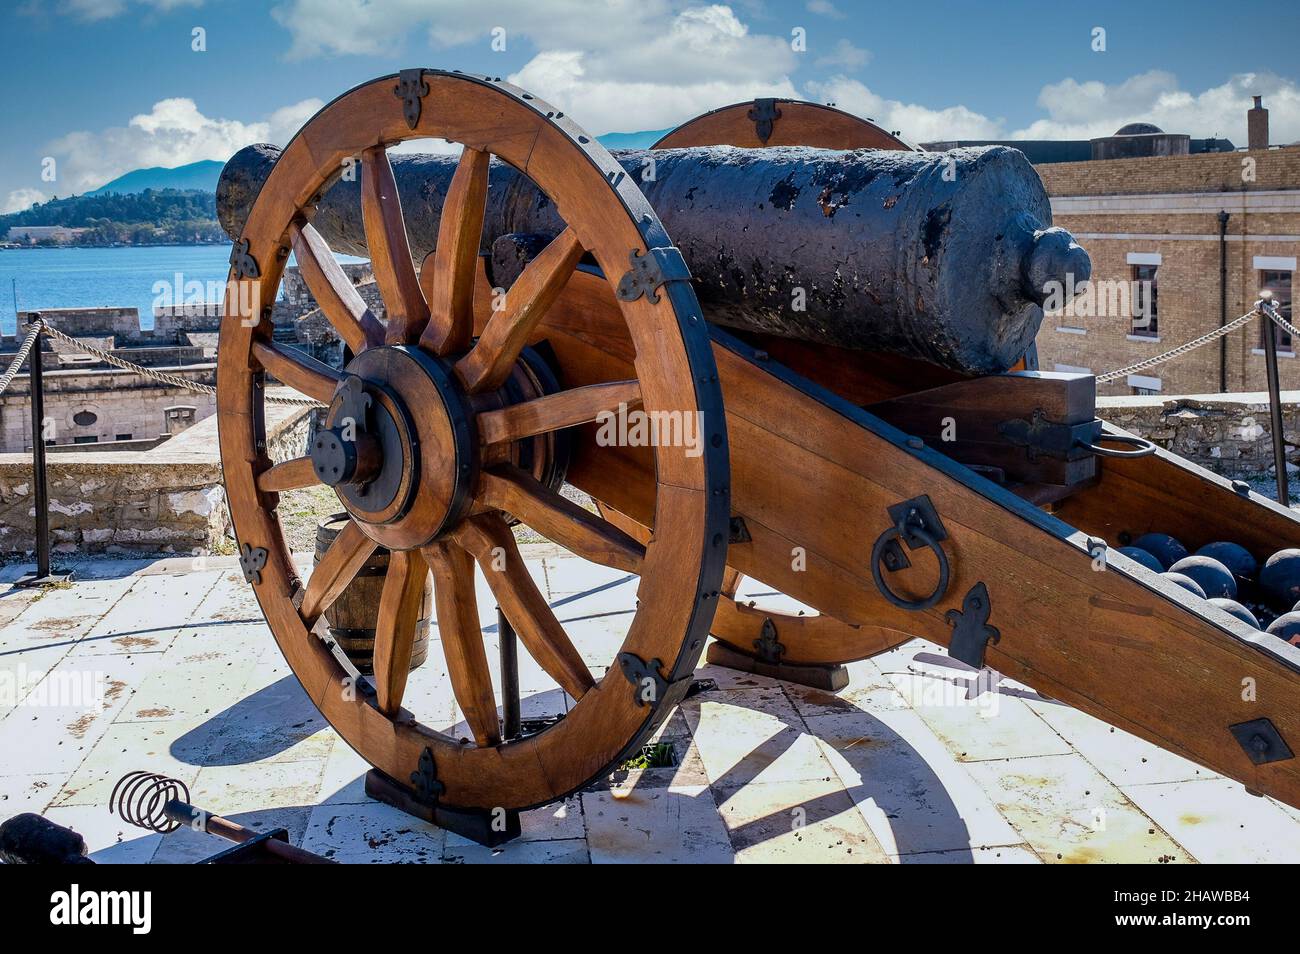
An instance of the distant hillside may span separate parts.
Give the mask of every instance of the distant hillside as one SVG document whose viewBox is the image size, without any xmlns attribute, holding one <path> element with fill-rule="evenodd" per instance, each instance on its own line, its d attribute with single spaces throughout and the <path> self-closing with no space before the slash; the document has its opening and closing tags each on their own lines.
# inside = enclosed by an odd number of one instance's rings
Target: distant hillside
<svg viewBox="0 0 1300 954">
<path fill-rule="evenodd" d="M 216 220 L 214 193 L 210 191 L 165 189 L 161 190 L 147 189 L 138 194 L 91 194 L 61 199 L 56 198 L 23 211 L 0 217 L 0 237 L 7 236 L 12 228 L 30 226 L 57 226 L 86 229 L 76 240 L 76 245 L 93 245 L 205 244 L 226 242 L 227 238 Z"/>
<path fill-rule="evenodd" d="M 192 190 L 215 192 L 218 179 L 223 166 L 221 161 L 205 160 L 173 168 L 153 167 L 129 172 L 86 194 L 92 196 L 110 193 L 137 194 L 149 189 L 158 190 Z"/>
<path fill-rule="evenodd" d="M 649 148 L 656 142 L 670 131 L 670 128 L 661 130 L 626 133 L 610 133 L 597 137 L 598 141 L 602 143 L 607 149 L 644 149 Z"/>
</svg>

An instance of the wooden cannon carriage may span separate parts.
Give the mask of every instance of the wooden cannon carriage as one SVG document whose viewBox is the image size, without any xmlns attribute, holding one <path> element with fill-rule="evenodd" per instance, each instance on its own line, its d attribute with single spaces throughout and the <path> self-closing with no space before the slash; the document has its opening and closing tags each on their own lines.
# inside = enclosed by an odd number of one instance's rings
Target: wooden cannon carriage
<svg viewBox="0 0 1300 954">
<path fill-rule="evenodd" d="M 414 811 L 512 812 L 566 796 L 632 753 L 685 695 L 711 632 L 732 664 L 814 668 L 868 657 L 915 635 L 938 642 L 970 667 L 986 666 L 1288 803 L 1300 806 L 1300 768 L 1290 748 L 1300 737 L 1300 649 L 1244 623 L 1115 550 L 1148 531 L 1171 533 L 1190 547 L 1234 539 L 1260 558 L 1300 540 L 1300 525 L 1288 510 L 1096 420 L 1091 376 L 1035 372 L 1032 352 L 1016 372 L 973 374 L 927 362 L 717 326 L 697 299 L 682 258 L 632 175 L 566 115 L 499 79 L 412 69 L 359 86 L 321 110 L 264 172 L 237 227 L 218 368 L 219 430 L 226 486 L 244 570 L 289 665 L 326 718 Z M 528 574 L 510 528 L 516 519 L 582 558 L 639 575 L 637 608 L 622 644 L 596 679 Z M 810 104 L 764 101 L 710 113 L 668 134 L 660 147 L 790 145 L 908 150 L 908 144 L 864 121 Z M 475 598 L 475 564 L 531 656 L 574 700 L 566 717 L 534 734 L 504 740 Z M 494 157 L 533 181 L 565 227 L 529 254 L 505 296 L 493 292 L 480 251 Z M 450 738 L 402 707 L 416 623 L 429 572 L 449 679 L 472 738 Z M 375 642 L 373 679 L 360 679 L 320 625 L 322 614 L 378 546 L 391 550 Z M 432 136 L 463 144 L 431 237 L 408 233 L 387 145 Z M 348 347 L 346 366 L 334 369 L 274 340 L 269 307 L 291 250 L 319 305 Z M 330 483 L 353 518 L 302 584 L 276 517 L 279 491 Z M 388 322 L 376 319 L 330 255 L 324 210 L 332 185 L 360 157 L 359 212 Z M 310 456 L 273 465 L 264 442 L 262 412 L 268 374 L 330 406 Z M 700 422 L 700 441 L 626 447 L 598 439 L 597 418 L 620 407 Z M 819 615 L 779 615 L 733 601 L 741 573 L 799 600 Z M 596 515 L 558 493 L 565 480 L 599 504 Z M 431 250 L 417 269 L 410 250 L 421 241 Z"/>
</svg>

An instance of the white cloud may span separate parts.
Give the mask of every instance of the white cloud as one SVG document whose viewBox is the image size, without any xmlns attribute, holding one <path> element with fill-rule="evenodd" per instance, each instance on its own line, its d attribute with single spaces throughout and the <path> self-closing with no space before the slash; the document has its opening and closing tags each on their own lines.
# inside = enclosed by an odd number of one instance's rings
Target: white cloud
<svg viewBox="0 0 1300 954">
<path fill-rule="evenodd" d="M 806 86 L 809 97 L 818 102 L 833 102 L 841 109 L 873 120 L 876 124 L 889 131 L 899 131 L 903 138 L 916 142 L 950 139 L 978 139 L 997 138 L 1002 135 L 1003 125 L 1001 119 L 992 119 L 960 105 L 937 109 L 884 98 L 873 92 L 861 82 L 841 75 L 833 77 L 825 82 L 808 82 Z"/>
<path fill-rule="evenodd" d="M 1244 73 L 1231 76 L 1225 83 L 1194 94 L 1180 88 L 1175 74 L 1152 70 L 1111 86 L 1097 81 L 1079 82 L 1071 78 L 1043 87 L 1037 102 L 1049 115 L 1011 133 L 1015 138 L 1089 138 L 1112 135 L 1123 124 L 1140 121 L 1153 123 L 1170 133 L 1186 133 L 1194 138 L 1227 137 L 1240 147 L 1246 145 L 1246 111 L 1252 104 L 1252 95 L 1262 95 L 1269 110 L 1272 143 L 1289 143 L 1300 139 L 1300 87 L 1292 80 L 1269 73 Z"/>
<path fill-rule="evenodd" d="M 49 197 L 42 191 L 30 188 L 21 188 L 9 192 L 3 206 L 0 210 L 0 214 L 8 214 L 23 211 L 35 204 L 46 201 Z"/>
<path fill-rule="evenodd" d="M 80 193 L 97 187 L 126 172 L 143 167 L 175 167 L 206 159 L 224 161 L 242 146 L 258 142 L 285 143 L 324 103 L 312 98 L 277 110 L 261 121 L 245 123 L 238 120 L 206 117 L 191 98 L 172 98 L 156 102 L 150 112 L 134 116 L 125 127 L 113 127 L 96 132 L 78 131 L 65 135 L 48 146 L 49 153 L 58 159 L 58 191 L 62 194 Z"/>
<path fill-rule="evenodd" d="M 852 70 L 861 68 L 869 62 L 871 55 L 869 51 L 856 46 L 846 39 L 839 39 L 833 48 L 831 53 L 820 57 L 815 62 L 815 66 L 834 66 Z"/>
<path fill-rule="evenodd" d="M 836 19 L 844 19 L 844 14 L 837 9 L 829 0 L 808 0 L 806 7 L 807 10 L 815 14 L 827 16 Z"/>
<path fill-rule="evenodd" d="M 886 129 L 896 130 L 913 142 L 965 139 L 1084 139 L 1108 136 L 1129 122 L 1148 121 L 1171 133 L 1186 133 L 1194 138 L 1227 137 L 1240 147 L 1246 145 L 1246 111 L 1252 104 L 1252 95 L 1262 95 L 1270 113 L 1271 140 L 1275 145 L 1300 140 L 1300 87 L 1293 81 L 1270 73 L 1236 74 L 1220 85 L 1195 93 L 1180 89 L 1176 76 L 1165 71 L 1149 71 L 1116 84 L 1068 79 L 1042 87 L 1037 102 L 1047 115 L 1019 129 L 1009 129 L 1004 119 L 989 117 L 961 105 L 936 108 L 886 99 L 856 80 L 841 75 L 824 82 L 808 82 L 805 87 L 809 97 L 873 119 Z"/>
<path fill-rule="evenodd" d="M 794 53 L 783 38 L 751 34 L 727 6 L 690 7 L 674 17 L 666 30 L 650 31 L 628 48 L 608 47 L 588 52 L 577 48 L 539 53 L 509 79 L 570 113 L 594 133 L 654 129 L 677 124 L 709 109 L 761 96 L 797 96 L 788 75 L 794 68 Z"/>
<path fill-rule="evenodd" d="M 668 82 L 601 80 L 589 75 L 583 54 L 576 52 L 541 53 L 510 79 L 577 117 L 583 126 L 596 135 L 612 131 L 636 131 L 674 126 L 711 109 L 760 96 L 790 97 L 798 95 L 788 78 L 773 80 L 695 82 L 680 84 Z"/>
<path fill-rule="evenodd" d="M 133 4 L 127 0 L 64 0 L 59 6 L 58 11 L 84 21 L 98 21 L 115 17 L 125 13 Z M 164 13 L 182 7 L 197 7 L 202 5 L 203 0 L 135 0 L 134 6 Z"/>
</svg>

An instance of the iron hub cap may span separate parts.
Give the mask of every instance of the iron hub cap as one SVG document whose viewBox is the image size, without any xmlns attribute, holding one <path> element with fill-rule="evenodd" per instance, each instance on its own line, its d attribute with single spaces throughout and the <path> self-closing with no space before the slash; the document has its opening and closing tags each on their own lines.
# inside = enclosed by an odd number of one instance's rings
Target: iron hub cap
<svg viewBox="0 0 1300 954">
<path fill-rule="evenodd" d="M 447 364 L 417 347 L 399 345 L 370 348 L 348 363 L 343 381 L 326 412 L 325 425 L 311 444 L 312 467 L 323 482 L 334 488 L 344 506 L 368 536 L 389 549 L 408 549 L 423 546 L 441 537 L 463 519 L 471 501 L 470 491 L 477 468 L 477 448 L 473 439 L 472 418 L 464 394 Z"/>
</svg>

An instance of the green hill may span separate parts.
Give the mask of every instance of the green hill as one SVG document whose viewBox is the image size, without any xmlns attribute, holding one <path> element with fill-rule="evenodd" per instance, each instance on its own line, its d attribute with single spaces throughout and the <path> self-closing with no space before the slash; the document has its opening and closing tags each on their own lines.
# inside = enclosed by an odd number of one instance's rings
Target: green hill
<svg viewBox="0 0 1300 954">
<path fill-rule="evenodd" d="M 670 129 L 625 133 L 610 133 L 597 137 L 598 141 L 608 149 L 647 149 L 670 131 Z"/>
<path fill-rule="evenodd" d="M 86 194 L 92 196 L 110 193 L 127 194 L 138 194 L 148 189 L 159 190 L 171 189 L 175 190 L 215 192 L 218 179 L 223 166 L 222 161 L 204 160 L 173 168 L 155 167 L 135 170 L 125 174 Z"/>
<path fill-rule="evenodd" d="M 106 245 L 192 244 L 222 243 L 228 241 L 216 218 L 214 193 L 210 191 L 148 188 L 137 194 L 90 194 L 60 199 L 56 198 L 23 211 L 0 217 L 0 238 L 16 226 L 60 226 L 86 229 L 74 244 L 95 246 Z"/>
</svg>

